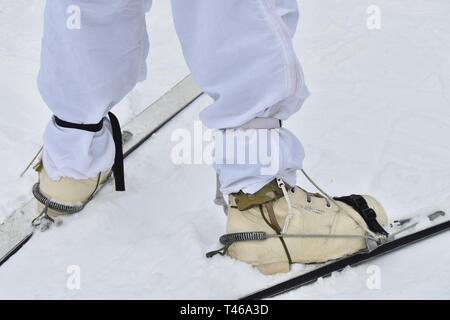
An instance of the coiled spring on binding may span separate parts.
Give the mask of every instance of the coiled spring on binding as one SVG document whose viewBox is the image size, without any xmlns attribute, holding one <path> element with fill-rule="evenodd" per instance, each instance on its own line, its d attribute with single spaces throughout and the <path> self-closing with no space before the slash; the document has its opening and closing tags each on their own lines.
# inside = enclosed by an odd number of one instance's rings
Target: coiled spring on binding
<svg viewBox="0 0 450 320">
<path fill-rule="evenodd" d="M 94 197 L 99 188 L 101 174 L 99 174 L 97 179 L 97 183 L 95 188 L 87 200 L 82 203 L 78 205 L 68 205 L 55 202 L 50 199 L 41 193 L 40 188 L 40 184 L 39 182 L 33 185 L 32 192 L 37 201 L 44 205 L 44 209 L 42 211 L 32 222 L 32 227 L 41 227 L 41 231 L 45 231 L 49 228 L 51 224 L 55 222 L 55 220 L 47 214 L 49 209 L 57 211 L 63 214 L 69 215 L 77 213 L 83 210 L 85 207 Z M 109 175 L 106 180 L 110 178 L 111 175 Z"/>
<path fill-rule="evenodd" d="M 225 245 L 234 243 L 235 242 L 260 240 L 258 241 L 266 240 L 267 238 L 267 233 L 265 232 L 242 232 L 238 233 L 235 233 L 222 235 L 219 240 L 221 244 Z"/>
<path fill-rule="evenodd" d="M 205 257 L 211 258 L 217 254 L 224 255 L 227 253 L 228 249 L 233 243 L 243 241 L 262 241 L 268 239 L 268 233 L 261 231 L 257 231 L 253 232 L 246 232 L 234 233 L 222 235 L 219 239 L 220 243 L 224 245 L 221 249 L 212 251 L 207 253 Z"/>
<path fill-rule="evenodd" d="M 46 206 L 47 209 L 55 210 L 67 214 L 72 214 L 77 213 L 83 210 L 87 202 L 79 205 L 67 205 L 55 202 L 52 201 L 45 196 L 40 192 L 39 183 L 35 183 L 32 189 L 32 192 L 37 201 Z"/>
</svg>

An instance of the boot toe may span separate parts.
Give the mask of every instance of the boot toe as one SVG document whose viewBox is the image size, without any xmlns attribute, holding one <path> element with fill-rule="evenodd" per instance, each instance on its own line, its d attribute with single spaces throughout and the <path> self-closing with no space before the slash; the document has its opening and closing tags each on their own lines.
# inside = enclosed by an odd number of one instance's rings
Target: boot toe
<svg viewBox="0 0 450 320">
<path fill-rule="evenodd" d="M 375 212 L 377 217 L 377 221 L 383 226 L 384 226 L 388 225 L 388 221 L 389 221 L 387 214 L 380 202 L 373 197 L 368 195 L 363 196 L 367 203 L 369 207 L 373 209 Z"/>
</svg>

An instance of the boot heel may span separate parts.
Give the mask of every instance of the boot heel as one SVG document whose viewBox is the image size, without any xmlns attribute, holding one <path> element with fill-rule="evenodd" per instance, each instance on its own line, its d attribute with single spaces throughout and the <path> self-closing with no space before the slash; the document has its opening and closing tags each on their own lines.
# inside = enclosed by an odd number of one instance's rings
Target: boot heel
<svg viewBox="0 0 450 320">
<path fill-rule="evenodd" d="M 260 265 L 255 266 L 260 272 L 266 275 L 271 275 L 279 273 L 286 273 L 290 271 L 290 267 L 288 262 L 275 262 L 277 263 L 272 263 Z"/>
</svg>

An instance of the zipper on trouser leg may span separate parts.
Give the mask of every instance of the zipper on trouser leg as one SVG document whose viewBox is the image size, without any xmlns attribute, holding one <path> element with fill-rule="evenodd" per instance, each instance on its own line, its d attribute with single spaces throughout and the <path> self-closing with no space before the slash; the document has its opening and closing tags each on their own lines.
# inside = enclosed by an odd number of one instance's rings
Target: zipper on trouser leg
<svg viewBox="0 0 450 320">
<path fill-rule="evenodd" d="M 275 4 L 273 0 L 260 0 L 263 5 L 269 21 L 271 25 L 275 35 L 277 38 L 283 53 L 283 55 L 285 66 L 286 78 L 286 82 L 288 89 L 288 93 L 287 98 L 288 98 L 295 94 L 299 87 L 299 74 L 298 74 L 296 58 L 295 54 L 290 47 L 290 43 L 292 40 L 287 31 L 283 21 L 281 17 L 277 13 Z"/>
</svg>

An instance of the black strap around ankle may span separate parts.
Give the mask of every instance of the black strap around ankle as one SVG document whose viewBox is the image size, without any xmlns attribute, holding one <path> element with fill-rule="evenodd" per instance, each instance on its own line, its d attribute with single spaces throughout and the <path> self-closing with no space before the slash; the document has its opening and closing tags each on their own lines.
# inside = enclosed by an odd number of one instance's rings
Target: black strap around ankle
<svg viewBox="0 0 450 320">
<path fill-rule="evenodd" d="M 122 134 L 120 124 L 117 118 L 113 113 L 109 112 L 108 115 L 110 120 L 112 131 L 113 138 L 115 145 L 115 157 L 114 164 L 112 169 L 114 174 L 116 190 L 119 191 L 125 191 L 124 170 L 123 159 Z M 99 132 L 103 127 L 103 119 L 99 122 L 95 124 L 80 124 L 68 122 L 61 119 L 54 115 L 55 122 L 59 127 L 75 129 L 92 132 Z"/>
</svg>

